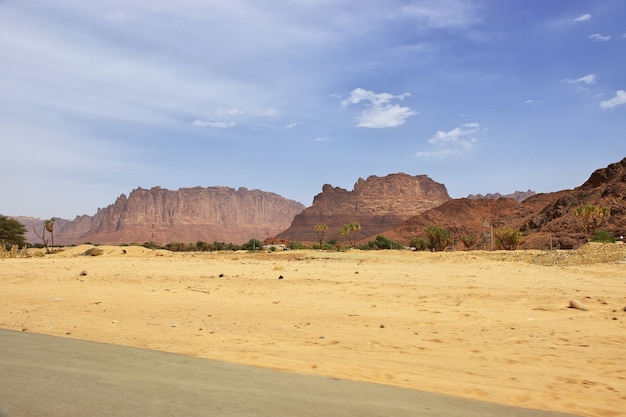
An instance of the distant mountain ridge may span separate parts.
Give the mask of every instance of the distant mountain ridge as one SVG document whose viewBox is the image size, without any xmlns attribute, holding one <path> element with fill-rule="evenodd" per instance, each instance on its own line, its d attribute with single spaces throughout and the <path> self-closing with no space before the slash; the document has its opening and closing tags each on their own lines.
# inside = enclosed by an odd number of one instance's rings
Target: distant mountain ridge
<svg viewBox="0 0 626 417">
<path fill-rule="evenodd" d="M 94 216 L 79 216 L 72 221 L 57 219 L 55 225 L 55 244 L 98 243 L 142 243 L 154 240 L 158 245 L 173 242 L 193 243 L 197 241 L 242 243 L 252 238 L 275 238 L 281 241 L 295 240 L 310 243 L 317 241 L 314 224 L 325 224 L 329 227 L 324 241 L 338 238 L 338 229 L 346 223 L 359 222 L 362 227 L 359 237 L 363 243 L 379 234 L 405 244 L 415 237 L 423 236 L 425 228 L 435 225 L 446 228 L 457 237 L 472 235 L 481 239 L 487 229 L 507 226 L 521 230 L 524 235 L 522 248 L 547 248 L 551 245 L 579 245 L 586 241 L 580 229 L 580 223 L 573 213 L 576 207 L 589 204 L 609 208 L 611 215 L 600 228 L 618 237 L 626 234 L 626 157 L 620 161 L 594 171 L 586 182 L 575 189 L 540 194 L 530 191 L 507 194 L 470 195 L 471 198 L 451 199 L 444 185 L 436 182 L 425 175 L 390 174 L 384 177 L 371 176 L 366 179 L 359 178 L 351 191 L 325 183 L 309 208 L 270 192 L 241 188 L 237 190 L 224 186 L 184 188 L 172 191 L 159 187 L 133 190 L 128 197 L 123 194 L 113 204 L 98 210 Z M 40 234 L 44 220 L 22 217 L 16 217 L 26 226 L 28 242 L 39 242 L 32 230 L 34 226 Z"/>
<path fill-rule="evenodd" d="M 520 202 L 538 193 L 530 190 L 524 191 L 526 192 L 520 191 L 516 191 L 512 193 L 508 194 L 492 193 L 488 193 L 484 195 L 480 194 L 469 194 L 466 198 L 474 200 L 479 199 L 491 199 L 496 200 L 500 198 L 509 198 L 514 200 Z"/>
</svg>

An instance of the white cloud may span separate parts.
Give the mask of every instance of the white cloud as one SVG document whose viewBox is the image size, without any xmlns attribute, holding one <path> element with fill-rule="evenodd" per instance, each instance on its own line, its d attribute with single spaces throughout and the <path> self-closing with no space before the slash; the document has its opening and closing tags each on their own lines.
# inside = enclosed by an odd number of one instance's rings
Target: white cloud
<svg viewBox="0 0 626 417">
<path fill-rule="evenodd" d="M 609 35 L 603 35 L 599 33 L 596 33 L 589 36 L 589 39 L 600 42 L 607 41 L 611 39 L 611 36 Z"/>
<path fill-rule="evenodd" d="M 298 125 L 295 123 L 290 123 L 286 125 L 285 124 L 285 128 L 286 128 L 290 129 L 295 127 L 296 126 Z"/>
<path fill-rule="evenodd" d="M 436 145 L 448 143 L 455 143 L 467 147 L 471 147 L 478 140 L 474 138 L 468 139 L 462 139 L 464 136 L 473 135 L 481 131 L 479 123 L 467 123 L 448 131 L 437 131 L 433 137 L 428 142 Z"/>
<path fill-rule="evenodd" d="M 577 79 L 564 79 L 561 81 L 566 82 L 572 84 L 577 84 L 581 83 L 590 84 L 594 84 L 596 79 L 596 78 L 595 74 L 588 74 L 586 75 L 581 77 Z"/>
<path fill-rule="evenodd" d="M 538 104 L 542 102 L 540 100 L 532 99 L 528 99 L 523 103 L 528 104 Z"/>
<path fill-rule="evenodd" d="M 576 80 L 578 82 L 583 82 L 587 84 L 594 84 L 595 82 L 595 78 L 596 78 L 595 74 L 588 74 Z"/>
<path fill-rule="evenodd" d="M 474 136 L 484 131 L 479 123 L 474 122 L 472 123 L 466 123 L 449 131 L 438 131 L 427 141 L 431 144 L 442 148 L 432 151 L 420 151 L 415 154 L 419 157 L 436 158 L 445 158 L 454 155 L 460 154 L 465 150 L 473 148 L 479 140 Z"/>
<path fill-rule="evenodd" d="M 575 18 L 574 21 L 577 22 L 587 21 L 591 19 L 591 14 L 585 13 L 587 14 L 583 14 Z"/>
<path fill-rule="evenodd" d="M 317 137 L 312 140 L 315 142 L 330 142 L 333 141 L 325 137 Z"/>
<path fill-rule="evenodd" d="M 236 126 L 236 123 L 232 122 L 218 121 L 205 121 L 198 119 L 191 123 L 195 126 L 201 127 L 222 128 L 228 128 Z"/>
<path fill-rule="evenodd" d="M 604 109 L 609 109 L 617 106 L 620 105 L 626 104 L 626 91 L 624 90 L 618 90 L 613 98 L 603 101 L 600 103 L 600 107 Z"/>
<path fill-rule="evenodd" d="M 394 100 L 402 100 L 406 97 L 410 97 L 410 93 L 406 93 L 399 95 L 394 95 L 387 93 L 378 93 L 360 88 L 356 88 L 351 93 L 349 97 L 340 103 L 344 106 L 354 104 L 358 104 L 363 101 L 368 102 L 365 109 L 356 117 L 357 121 L 357 127 L 376 128 L 384 128 L 395 127 L 403 125 L 409 117 L 419 114 L 410 108 L 391 103 Z"/>
</svg>

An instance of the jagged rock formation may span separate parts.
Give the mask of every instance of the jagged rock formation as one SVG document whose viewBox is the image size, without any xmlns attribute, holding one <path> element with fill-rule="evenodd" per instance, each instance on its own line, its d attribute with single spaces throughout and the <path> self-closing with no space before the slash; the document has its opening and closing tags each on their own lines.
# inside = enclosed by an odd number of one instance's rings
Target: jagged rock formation
<svg viewBox="0 0 626 417">
<path fill-rule="evenodd" d="M 86 242 L 114 244 L 135 242 L 140 243 L 155 241 L 158 245 L 173 242 L 194 243 L 199 240 L 209 242 L 243 243 L 254 237 L 261 239 L 274 235 L 289 226 L 294 216 L 305 208 L 301 203 L 286 199 L 276 194 L 257 190 L 249 190 L 242 187 L 237 190 L 227 187 L 204 187 L 184 188 L 174 191 L 158 187 L 147 190 L 140 188 L 134 190 L 127 196 L 122 194 L 115 203 L 98 210 L 94 216 L 79 216 L 58 229 L 55 234 L 55 242 L 62 244 L 77 244 Z"/>
<path fill-rule="evenodd" d="M 318 240 L 313 227 L 317 224 L 325 224 L 329 227 L 324 239 L 326 241 L 338 238 L 338 230 L 347 223 L 359 222 L 362 228 L 360 235 L 364 237 L 372 236 L 397 225 L 409 217 L 439 205 L 450 199 L 445 186 L 434 181 L 425 175 L 411 176 L 401 172 L 383 177 L 371 176 L 365 180 L 361 178 L 356 182 L 352 191 L 326 184 L 322 188 L 322 192 L 314 197 L 313 205 L 295 216 L 289 228 L 278 235 L 279 238 L 305 242 L 314 242 Z"/>
<path fill-rule="evenodd" d="M 496 200 L 502 198 L 509 198 L 514 200 L 518 202 L 521 202 L 530 197 L 537 194 L 533 191 L 531 191 L 530 189 L 524 192 L 520 191 L 516 191 L 512 193 L 503 195 L 497 192 L 495 193 L 488 193 L 484 195 L 480 194 L 471 194 L 466 197 L 469 199 L 475 200 L 478 199 L 491 199 Z"/>
<path fill-rule="evenodd" d="M 524 235 L 521 248 L 545 249 L 551 247 L 569 247 L 584 244 L 586 239 L 582 232 L 580 221 L 574 214 L 576 207 L 590 204 L 600 207 L 609 207 L 612 215 L 599 227 L 617 237 L 626 234 L 626 157 L 620 162 L 611 164 L 606 168 L 596 170 L 584 184 L 574 189 L 533 195 L 519 203 L 511 199 L 502 198 L 497 200 L 483 199 L 471 200 L 466 198 L 451 200 L 418 216 L 411 217 L 397 227 L 384 232 L 384 236 L 406 243 L 414 237 L 424 237 L 424 229 L 434 225 L 444 227 L 455 235 L 457 242 L 464 234 L 479 238 L 480 246 L 483 246 L 483 233 L 493 227 L 507 226 L 520 229 Z"/>
</svg>

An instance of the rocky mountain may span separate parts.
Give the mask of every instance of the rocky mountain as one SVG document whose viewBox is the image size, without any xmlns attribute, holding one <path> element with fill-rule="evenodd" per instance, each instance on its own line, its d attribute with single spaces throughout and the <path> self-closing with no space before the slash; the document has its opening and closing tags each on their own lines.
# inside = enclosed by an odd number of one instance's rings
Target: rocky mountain
<svg viewBox="0 0 626 417">
<path fill-rule="evenodd" d="M 408 218 L 444 203 L 450 199 L 445 186 L 434 181 L 425 175 L 411 176 L 401 172 L 383 177 L 371 176 L 366 179 L 359 178 L 352 191 L 326 184 L 322 188 L 322 192 L 314 197 L 313 205 L 295 216 L 289 228 L 277 236 L 278 238 L 305 242 L 314 242 L 318 240 L 313 226 L 317 224 L 325 224 L 329 227 L 324 240 L 327 241 L 338 238 L 338 230 L 347 223 L 356 222 L 361 223 L 361 236 L 374 236 L 399 224 Z"/>
<path fill-rule="evenodd" d="M 491 199 L 496 200 L 502 198 L 509 198 L 514 200 L 518 202 L 521 202 L 530 197 L 536 194 L 536 192 L 532 191 L 530 189 L 524 192 L 522 191 L 516 191 L 510 194 L 505 194 L 505 195 L 498 193 L 488 193 L 484 195 L 480 194 L 471 194 L 466 197 L 469 199 L 475 200 L 478 199 Z"/>
<path fill-rule="evenodd" d="M 174 191 L 159 187 L 148 189 L 137 188 L 127 196 L 123 194 L 112 204 L 105 208 L 98 209 L 94 216 L 79 216 L 63 225 L 55 226 L 55 243 L 64 244 L 78 244 L 86 242 L 112 244 L 153 242 L 160 244 L 175 242 L 193 243 L 199 240 L 211 242 L 243 243 L 254 237 L 261 239 L 274 235 L 288 227 L 294 216 L 304 209 L 303 204 L 285 198 L 273 193 L 243 188 L 236 189 L 225 187 L 206 187 L 183 188 Z"/>
<path fill-rule="evenodd" d="M 572 247 L 585 243 L 586 239 L 581 230 L 580 219 L 573 214 L 577 207 L 589 204 L 610 209 L 611 216 L 598 227 L 618 237 L 626 233 L 626 159 L 595 171 L 585 183 L 574 189 L 533 195 L 520 202 L 505 197 L 497 200 L 485 199 L 455 199 L 406 220 L 399 226 L 384 232 L 384 236 L 406 243 L 414 237 L 425 237 L 424 230 L 431 226 L 437 225 L 445 228 L 454 234 L 457 240 L 466 235 L 479 237 L 479 246 L 483 244 L 483 236 L 494 228 L 507 226 L 520 229 L 524 235 L 521 247 L 543 249 L 553 247 Z M 490 247 L 490 238 L 485 241 Z"/>
</svg>

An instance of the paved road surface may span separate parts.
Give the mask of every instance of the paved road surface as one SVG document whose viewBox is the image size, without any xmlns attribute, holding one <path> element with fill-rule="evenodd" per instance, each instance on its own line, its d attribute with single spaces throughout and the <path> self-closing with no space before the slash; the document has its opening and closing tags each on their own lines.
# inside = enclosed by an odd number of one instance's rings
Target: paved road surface
<svg viewBox="0 0 626 417">
<path fill-rule="evenodd" d="M 554 417 L 566 415 L 496 405 L 380 385 L 287 373 L 148 350 L 6 330 L 0 330 L 0 417 L 103 417 L 107 416 L 160 417 L 222 416 L 227 417 L 340 417 L 393 417 L 397 416 L 426 417 L 509 417 Z"/>
</svg>

